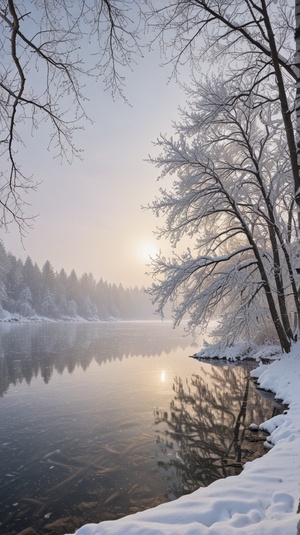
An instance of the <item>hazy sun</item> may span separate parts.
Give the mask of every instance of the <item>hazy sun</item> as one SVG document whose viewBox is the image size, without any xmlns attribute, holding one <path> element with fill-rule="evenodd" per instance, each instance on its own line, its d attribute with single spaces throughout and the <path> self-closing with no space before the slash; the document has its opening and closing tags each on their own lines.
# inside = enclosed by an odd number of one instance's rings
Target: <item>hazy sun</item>
<svg viewBox="0 0 300 535">
<path fill-rule="evenodd" d="M 153 258 L 158 254 L 159 250 L 158 246 L 153 242 L 147 241 L 148 242 L 143 242 L 139 244 L 138 248 L 138 252 L 140 260 L 146 263 L 150 262 L 151 258 Z"/>
</svg>

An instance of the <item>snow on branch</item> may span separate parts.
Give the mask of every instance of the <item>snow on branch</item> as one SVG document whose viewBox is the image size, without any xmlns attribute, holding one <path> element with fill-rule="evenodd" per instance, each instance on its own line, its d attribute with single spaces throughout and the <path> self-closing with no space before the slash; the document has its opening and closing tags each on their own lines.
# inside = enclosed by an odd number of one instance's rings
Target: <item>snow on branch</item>
<svg viewBox="0 0 300 535">
<path fill-rule="evenodd" d="M 195 329 L 216 314 L 231 314 L 236 320 L 230 323 L 236 327 L 237 336 L 251 332 L 250 324 L 255 325 L 264 317 L 273 323 L 285 345 L 284 330 L 292 337 L 288 310 L 299 308 L 290 248 L 292 220 L 286 206 L 293 206 L 293 185 L 290 180 L 286 141 L 278 122 L 279 104 L 270 101 L 263 111 L 255 104 L 259 96 L 251 95 L 233 104 L 229 102 L 230 88 L 214 78 L 206 83 L 196 83 L 189 110 L 182 111 L 182 122 L 175 125 L 176 135 L 169 138 L 162 136 L 157 143 L 163 152 L 151 161 L 162 170 L 161 178 L 176 175 L 171 188 L 160 189 L 160 196 L 149 206 L 156 215 L 164 219 L 158 231 L 159 236 L 168 238 L 174 248 L 189 242 L 186 252 L 168 260 L 161 256 L 153 262 L 154 283 L 150 291 L 160 314 L 168 301 L 173 302 L 174 322 L 179 323 L 188 313 L 190 329 Z M 235 81 L 231 93 L 235 93 Z"/>
</svg>

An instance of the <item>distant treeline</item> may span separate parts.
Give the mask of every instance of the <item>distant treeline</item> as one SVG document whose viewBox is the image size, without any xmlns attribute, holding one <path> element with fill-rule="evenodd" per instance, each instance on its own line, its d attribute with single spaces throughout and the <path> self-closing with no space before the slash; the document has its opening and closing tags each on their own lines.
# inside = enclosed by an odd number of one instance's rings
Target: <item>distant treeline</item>
<svg viewBox="0 0 300 535">
<path fill-rule="evenodd" d="M 117 319 L 123 320 L 146 319 L 153 319 L 154 309 L 147 294 L 143 288 L 125 288 L 121 285 L 110 284 L 100 279 L 97 283 L 91 273 L 83 274 L 79 279 L 73 269 L 69 276 L 62 268 L 58 274 L 47 259 L 41 270 L 28 256 L 25 262 L 8 253 L 0 241 L 0 321 L 11 315 L 18 315 L 29 318 L 40 316 L 57 320 L 83 318 L 90 321 Z"/>
</svg>

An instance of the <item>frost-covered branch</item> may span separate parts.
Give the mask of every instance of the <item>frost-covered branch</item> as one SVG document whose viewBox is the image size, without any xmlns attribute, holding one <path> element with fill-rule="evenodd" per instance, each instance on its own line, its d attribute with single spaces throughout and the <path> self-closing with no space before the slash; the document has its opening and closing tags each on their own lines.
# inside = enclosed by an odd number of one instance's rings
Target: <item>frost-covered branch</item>
<svg viewBox="0 0 300 535">
<path fill-rule="evenodd" d="M 151 208 L 156 214 L 165 217 L 165 224 L 160 230 L 160 235 L 168 238 L 174 247 L 187 236 L 190 240 L 190 248 L 185 254 L 176 256 L 169 261 L 162 257 L 155 260 L 153 267 L 154 283 L 151 292 L 161 312 L 168 299 L 174 302 L 174 318 L 176 324 L 188 313 L 192 330 L 215 314 L 230 310 L 241 319 L 242 310 L 246 318 L 253 317 L 248 313 L 257 306 L 268 313 L 284 349 L 288 350 L 293 334 L 290 324 L 289 310 L 292 303 L 290 296 L 294 299 L 293 308 L 299 312 L 299 303 L 291 254 L 288 244 L 291 221 L 283 207 L 288 194 L 293 199 L 293 188 L 287 172 L 286 145 L 279 128 L 278 117 L 278 104 L 269 103 L 263 113 L 255 104 L 257 99 L 252 95 L 245 101 L 238 101 L 229 106 L 228 94 L 235 92 L 214 78 L 214 93 L 211 80 L 206 84 L 195 84 L 189 111 L 182 111 L 182 122 L 176 125 L 176 136 L 171 138 L 161 137 L 158 144 L 164 152 L 152 162 L 162 169 L 162 178 L 168 174 L 177 174 L 171 190 L 161 190 L 161 196 L 153 202 Z M 195 98 L 197 90 L 199 98 Z"/>
<path fill-rule="evenodd" d="M 299 77 L 299 59 L 295 52 L 294 36 L 299 49 L 299 32 L 294 35 L 294 6 L 287 0 L 276 2 L 267 2 L 263 0 L 231 0 L 225 3 L 218 0 L 194 0 L 167 2 L 152 0 L 149 18 L 161 39 L 163 50 L 171 56 L 176 72 L 182 64 L 188 64 L 197 79 L 200 71 L 204 73 L 209 67 L 213 73 L 218 66 L 218 72 L 223 72 L 224 82 L 230 85 L 237 80 L 235 91 L 229 95 L 229 104 L 239 101 L 246 101 L 251 96 L 255 97 L 254 106 L 263 109 L 267 103 L 280 103 L 280 117 L 284 127 L 293 179 L 295 201 L 300 204 L 300 198 L 298 194 L 300 183 L 300 164 L 297 160 L 297 151 L 293 120 L 294 106 L 294 87 Z M 299 17 L 299 7 L 296 1 L 296 17 Z"/>
</svg>

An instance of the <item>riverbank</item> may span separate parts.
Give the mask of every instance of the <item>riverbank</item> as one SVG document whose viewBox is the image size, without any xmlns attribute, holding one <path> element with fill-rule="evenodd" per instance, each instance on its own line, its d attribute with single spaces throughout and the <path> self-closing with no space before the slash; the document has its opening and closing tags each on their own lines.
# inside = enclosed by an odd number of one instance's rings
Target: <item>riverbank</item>
<svg viewBox="0 0 300 535">
<path fill-rule="evenodd" d="M 300 487 L 300 342 L 297 342 L 289 355 L 276 355 L 277 359 L 270 364 L 262 364 L 250 373 L 261 388 L 273 391 L 278 399 L 289 407 L 287 411 L 265 422 L 252 422 L 270 433 L 265 445 L 269 450 L 267 454 L 260 458 L 246 464 L 241 474 L 216 481 L 207 487 L 198 490 L 191 494 L 149 510 L 131 515 L 115 521 L 106 521 L 99 524 L 86 524 L 76 531 L 76 535 L 233 535 L 239 534 L 256 535 L 297 535 L 297 524 L 300 519 L 299 509 Z"/>
</svg>

